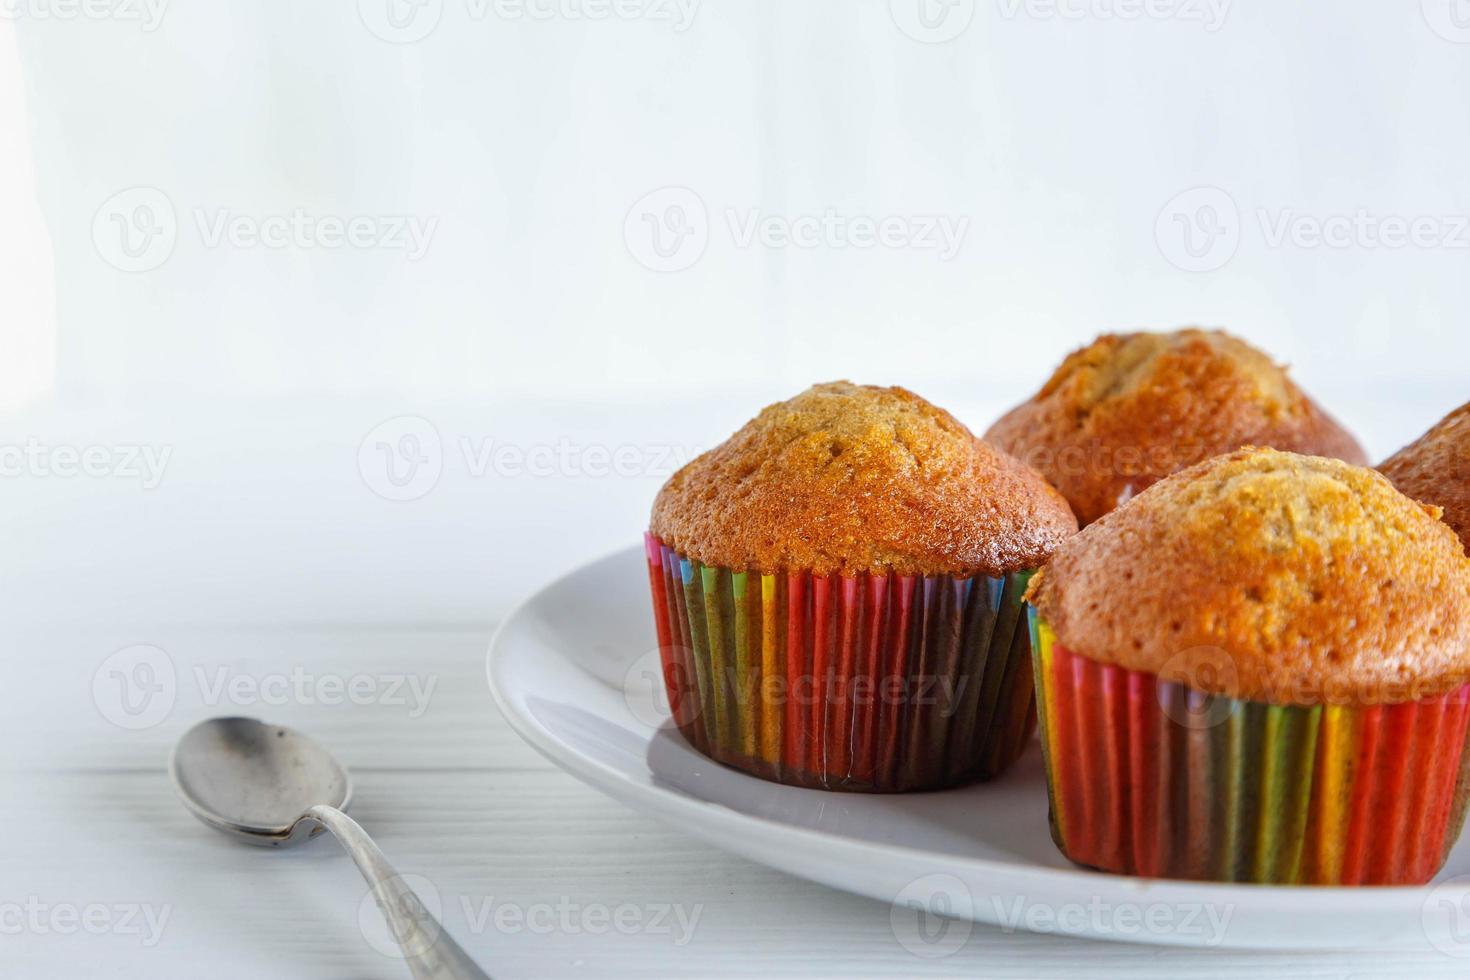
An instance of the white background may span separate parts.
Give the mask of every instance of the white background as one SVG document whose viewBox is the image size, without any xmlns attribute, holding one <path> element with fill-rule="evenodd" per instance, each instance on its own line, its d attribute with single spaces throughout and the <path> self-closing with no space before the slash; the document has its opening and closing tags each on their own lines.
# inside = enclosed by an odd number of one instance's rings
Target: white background
<svg viewBox="0 0 1470 980">
<path fill-rule="evenodd" d="M 311 648 L 311 630 L 383 628 L 484 634 L 521 594 L 572 565 L 637 539 L 653 492 L 679 461 L 724 437 L 762 404 L 832 377 L 911 386 L 981 429 L 1039 385 L 1062 355 L 1104 329 L 1221 325 L 1270 350 L 1381 458 L 1466 399 L 1470 294 L 1470 5 L 1461 0 L 1311 4 L 987 0 L 775 3 L 450 0 L 175 5 L 126 0 L 0 0 L 0 463 L 0 612 L 38 631 L 9 656 L 30 665 L 23 707 L 0 722 L 0 764 L 20 782 L 96 764 L 147 775 L 188 718 L 176 716 L 146 739 L 98 726 L 87 679 L 115 648 L 203 629 Z M 261 243 L 282 218 L 312 223 L 298 238 Z M 92 476 L 56 474 L 89 449 L 102 469 Z M 67 877 L 42 862 L 21 891 Z M 814 217 L 837 229 L 793 244 Z M 342 717 L 324 723 L 349 741 L 362 735 Z M 963 233 L 934 248 L 931 224 Z M 858 230 L 887 221 L 888 242 Z M 107 802 L 72 790 L 91 812 Z"/>
</svg>

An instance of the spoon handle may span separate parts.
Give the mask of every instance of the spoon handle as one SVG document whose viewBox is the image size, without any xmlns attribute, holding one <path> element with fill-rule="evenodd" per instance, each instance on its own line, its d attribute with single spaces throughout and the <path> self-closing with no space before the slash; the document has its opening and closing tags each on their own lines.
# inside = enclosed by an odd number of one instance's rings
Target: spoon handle
<svg viewBox="0 0 1470 980">
<path fill-rule="evenodd" d="M 335 836 L 354 861 L 370 888 L 416 980 L 489 980 L 488 976 L 478 967 L 427 909 L 357 822 L 340 810 L 330 806 L 315 805 L 303 815 L 322 825 Z"/>
</svg>

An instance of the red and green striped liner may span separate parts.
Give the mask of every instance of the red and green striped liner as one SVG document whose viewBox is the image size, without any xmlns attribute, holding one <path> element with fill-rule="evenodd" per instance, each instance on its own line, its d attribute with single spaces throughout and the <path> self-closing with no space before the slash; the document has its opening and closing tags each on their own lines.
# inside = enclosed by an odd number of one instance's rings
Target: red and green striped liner
<svg viewBox="0 0 1470 980">
<path fill-rule="evenodd" d="M 702 565 L 647 535 L 646 554 L 665 683 L 676 726 L 696 749 L 719 762 L 776 782 L 832 790 L 895 792 L 938 789 L 996 776 L 1018 758 L 1035 726 L 1030 643 L 1021 603 L 1031 572 L 1015 572 L 1002 578 L 945 576 L 766 574 Z"/>
<path fill-rule="evenodd" d="M 1032 608 L 1029 614 L 1053 839 L 1069 859 L 1094 868 L 1139 876 L 1255 883 L 1345 885 L 1426 883 L 1439 870 L 1458 836 L 1466 814 L 1470 684 L 1435 698 L 1399 704 L 1290 706 L 1217 698 L 1150 674 L 1098 663 L 1064 648 Z"/>
</svg>

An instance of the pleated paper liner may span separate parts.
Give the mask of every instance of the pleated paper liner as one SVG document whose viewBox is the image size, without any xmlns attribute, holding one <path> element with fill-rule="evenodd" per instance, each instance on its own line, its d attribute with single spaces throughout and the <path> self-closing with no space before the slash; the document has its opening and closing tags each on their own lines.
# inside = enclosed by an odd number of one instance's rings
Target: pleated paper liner
<svg viewBox="0 0 1470 980">
<path fill-rule="evenodd" d="M 647 535 L 646 550 L 664 678 L 674 719 L 684 737 L 699 751 L 727 765 L 777 782 L 833 790 L 892 792 L 938 789 L 995 776 L 1018 758 L 1035 726 L 1029 633 L 1020 601 L 1031 572 L 988 578 L 744 573 L 699 564 Z"/>
<path fill-rule="evenodd" d="M 1438 871 L 1459 834 L 1466 813 L 1468 685 L 1440 697 L 1393 705 L 1283 706 L 1213 697 L 1149 674 L 1098 663 L 1064 649 L 1032 608 L 1029 612 L 1053 840 L 1070 860 L 1102 870 L 1151 877 L 1281 884 L 1423 884 Z"/>
</svg>

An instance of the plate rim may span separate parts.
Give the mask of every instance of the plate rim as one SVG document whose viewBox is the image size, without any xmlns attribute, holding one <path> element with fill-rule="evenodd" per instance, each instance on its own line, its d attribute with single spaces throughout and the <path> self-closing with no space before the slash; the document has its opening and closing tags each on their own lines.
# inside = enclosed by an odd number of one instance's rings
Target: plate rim
<svg viewBox="0 0 1470 980">
<path fill-rule="evenodd" d="M 1272 905 L 1287 913 L 1296 901 L 1309 897 L 1318 911 L 1374 911 L 1395 900 L 1420 902 L 1435 891 L 1452 898 L 1470 899 L 1470 880 L 1411 885 L 1323 886 L 1211 882 L 1122 875 L 1083 868 L 1054 868 L 937 851 L 911 845 L 864 840 L 745 812 L 680 792 L 630 779 L 616 768 L 583 755 L 554 736 L 546 728 L 520 710 L 505 678 L 506 666 L 516 654 L 508 640 L 543 595 L 602 564 L 637 559 L 642 549 L 633 544 L 588 560 L 540 585 L 512 607 L 490 636 L 487 648 L 486 675 L 495 704 L 517 735 L 557 766 L 590 786 L 666 824 L 681 816 L 689 819 L 676 829 L 726 850 L 733 849 L 713 834 L 711 827 L 740 833 L 755 829 L 784 836 L 844 858 L 880 856 L 909 864 L 943 862 L 949 867 L 962 866 L 966 872 L 1000 878 L 1022 877 L 1058 888 L 1081 887 L 1090 895 L 1101 888 L 1146 895 L 1157 901 L 1181 900 L 1199 903 L 1250 904 L 1257 913 L 1268 913 Z M 1131 938 L 1134 942 L 1185 946 L 1200 945 L 1167 937 Z M 971 914 L 972 921 L 995 923 L 993 919 Z M 790 868 L 775 867 L 782 872 L 810 877 Z M 758 778 L 730 769 L 734 775 L 753 780 Z M 1234 948 L 1252 948 L 1249 943 L 1227 945 Z M 1120 938 L 1087 934 L 1089 938 L 1116 939 Z M 1259 949 L 1290 947 L 1254 946 Z"/>
</svg>

